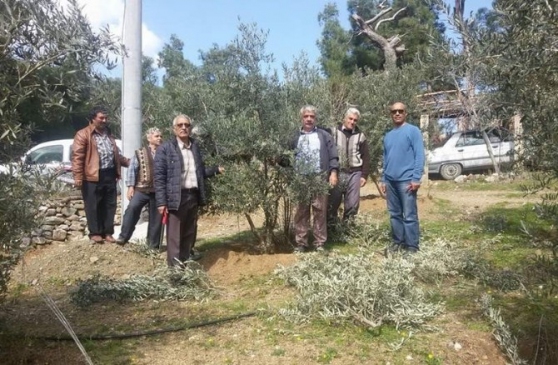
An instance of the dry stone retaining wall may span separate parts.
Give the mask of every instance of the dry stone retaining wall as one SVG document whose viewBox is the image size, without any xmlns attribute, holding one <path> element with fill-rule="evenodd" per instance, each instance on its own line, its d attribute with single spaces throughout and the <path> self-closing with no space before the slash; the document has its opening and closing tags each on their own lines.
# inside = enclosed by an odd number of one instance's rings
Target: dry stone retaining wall
<svg viewBox="0 0 558 365">
<path fill-rule="evenodd" d="M 30 237 L 25 240 L 24 245 L 42 245 L 50 243 L 53 241 L 63 242 L 75 239 L 83 238 L 87 233 L 87 223 L 85 215 L 84 204 L 80 191 L 74 190 L 63 196 L 51 198 L 43 203 L 40 207 L 36 219 L 40 222 L 40 226 L 32 232 Z M 117 211 L 115 217 L 115 224 L 119 225 L 121 220 L 120 197 L 117 197 Z"/>
</svg>

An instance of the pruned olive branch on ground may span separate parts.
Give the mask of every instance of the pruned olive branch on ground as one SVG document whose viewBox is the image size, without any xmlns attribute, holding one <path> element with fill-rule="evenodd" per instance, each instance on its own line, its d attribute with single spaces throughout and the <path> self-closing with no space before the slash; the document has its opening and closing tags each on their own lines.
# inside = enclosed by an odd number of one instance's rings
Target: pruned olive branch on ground
<svg viewBox="0 0 558 365">
<path fill-rule="evenodd" d="M 168 300 L 191 300 L 202 301 L 211 298 L 216 292 L 205 271 L 196 262 L 190 262 L 180 267 L 165 267 L 157 268 L 152 276 L 142 275 L 132 275 L 129 279 L 117 280 L 99 274 L 89 279 L 78 281 L 77 286 L 70 291 L 70 299 L 76 306 L 86 307 L 95 303 L 112 300 L 117 301 Z"/>
</svg>

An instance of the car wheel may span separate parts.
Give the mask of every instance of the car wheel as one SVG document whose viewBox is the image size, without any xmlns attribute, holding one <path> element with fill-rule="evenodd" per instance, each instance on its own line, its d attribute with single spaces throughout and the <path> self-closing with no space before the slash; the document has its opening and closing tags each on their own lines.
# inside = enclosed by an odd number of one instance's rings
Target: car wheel
<svg viewBox="0 0 558 365">
<path fill-rule="evenodd" d="M 460 164 L 454 163 L 456 164 L 446 164 L 441 167 L 440 171 L 441 177 L 447 180 L 452 180 L 461 175 L 462 170 L 462 166 Z"/>
</svg>

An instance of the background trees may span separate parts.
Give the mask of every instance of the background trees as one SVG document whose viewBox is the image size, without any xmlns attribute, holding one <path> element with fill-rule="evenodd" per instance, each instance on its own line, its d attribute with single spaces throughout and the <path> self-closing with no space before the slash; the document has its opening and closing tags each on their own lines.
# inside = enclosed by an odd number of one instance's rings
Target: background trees
<svg viewBox="0 0 558 365">
<path fill-rule="evenodd" d="M 94 81 L 104 78 L 94 67 L 101 65 L 112 67 L 111 54 L 118 52 L 119 48 L 106 29 L 98 33 L 93 32 L 74 0 L 70 0 L 64 10 L 56 0 L 0 0 L 0 164 L 16 159 L 28 148 L 31 133 L 62 126 L 62 122 L 70 119 L 72 110 L 84 104 L 91 96 Z M 33 220 L 36 209 L 43 200 L 49 186 L 46 181 L 0 173 L 0 296 L 5 289 L 11 266 L 17 261 L 22 235 L 38 224 Z"/>
<path fill-rule="evenodd" d="M 113 65 L 110 54 L 119 51 L 118 47 L 106 29 L 97 34 L 93 32 L 74 0 L 69 1 L 66 9 L 61 8 L 55 0 L 28 1 L 24 0 L 1 0 L 0 5 L 0 78 L 0 161 L 10 160 L 9 152 L 21 151 L 20 145 L 25 145 L 27 133 L 38 125 L 44 126 L 45 121 L 52 123 L 60 122 L 72 107 L 89 98 L 91 88 L 90 81 L 95 78 L 102 78 L 101 74 L 94 69 L 94 65 L 101 64 L 109 67 Z"/>
<path fill-rule="evenodd" d="M 323 31 L 317 42 L 321 54 L 319 71 L 302 56 L 279 71 L 271 70 L 272 57 L 266 50 L 266 33 L 254 25 L 241 24 L 237 36 L 225 45 L 216 45 L 200 53 L 200 65 L 183 57 L 184 43 L 174 34 L 162 49 L 157 60 L 143 58 L 143 110 L 145 127 L 158 126 L 169 136 L 169 126 L 173 115 L 184 112 L 193 118 L 210 162 L 225 164 L 228 172 L 213 185 L 213 211 L 243 213 L 250 221 L 252 213 L 262 209 L 265 213 L 264 230 L 253 229 L 263 247 L 269 247 L 278 238 L 277 229 L 288 215 L 280 212 L 293 199 L 296 182 L 289 172 L 276 164 L 277 157 L 290 154 L 285 146 L 299 124 L 298 111 L 303 104 L 314 104 L 320 109 L 319 124 L 330 128 L 339 123 L 345 110 L 354 105 L 363 112 L 360 125 L 367 135 L 372 153 L 372 166 L 379 166 L 381 154 L 381 138 L 390 125 L 386 107 L 396 100 L 406 100 L 414 122 L 418 121 L 420 111 L 418 95 L 424 92 L 449 89 L 466 89 L 459 94 L 471 126 L 479 127 L 520 114 L 528 138 L 525 144 L 547 167 L 556 171 L 555 133 L 556 77 L 556 9 L 546 0 L 536 0 L 531 7 L 518 0 L 495 0 L 494 11 L 482 10 L 468 17 L 462 12 L 464 2 L 460 0 L 446 7 L 446 17 L 459 36 L 444 37 L 445 27 L 438 19 L 443 10 L 439 3 L 421 0 L 348 0 L 347 9 L 365 22 L 379 15 L 375 29 L 385 40 L 399 35 L 405 50 L 397 54 L 396 66 L 386 71 L 385 54 L 380 46 L 364 34 L 353 16 L 350 29 L 342 28 L 336 6 L 328 3 L 317 17 Z M 84 119 L 82 113 L 94 104 L 106 104 L 111 111 L 118 132 L 120 101 L 120 79 L 103 77 L 96 65 L 112 66 L 111 57 L 120 49 L 106 30 L 94 33 L 73 0 L 65 10 L 53 0 L 0 0 L 0 163 L 22 154 L 34 132 L 49 129 L 41 136 L 51 139 L 73 129 Z M 288 223 L 283 222 L 283 233 L 288 232 Z"/>
</svg>

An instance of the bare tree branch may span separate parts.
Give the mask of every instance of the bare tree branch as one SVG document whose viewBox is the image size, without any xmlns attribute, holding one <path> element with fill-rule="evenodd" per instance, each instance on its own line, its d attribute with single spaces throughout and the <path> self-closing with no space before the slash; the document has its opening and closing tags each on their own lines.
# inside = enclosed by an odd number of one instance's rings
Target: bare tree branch
<svg viewBox="0 0 558 365">
<path fill-rule="evenodd" d="M 368 25 L 372 24 L 379 19 L 384 15 L 392 11 L 392 8 L 390 7 L 383 10 L 371 19 L 367 21 L 365 21 L 365 24 Z"/>
<path fill-rule="evenodd" d="M 397 57 L 401 55 L 405 50 L 405 46 L 401 42 L 401 37 L 397 35 L 388 39 L 377 32 L 379 25 L 385 22 L 395 20 L 397 16 L 406 10 L 406 7 L 399 9 L 391 18 L 381 19 L 381 17 L 392 11 L 392 7 L 380 11 L 380 13 L 370 20 L 364 21 L 362 17 L 355 13 L 350 15 L 357 24 L 359 28 L 359 34 L 365 34 L 370 40 L 381 48 L 384 54 L 385 62 L 385 69 L 389 70 L 397 68 Z M 372 24 L 377 23 L 373 29 Z"/>
<path fill-rule="evenodd" d="M 378 22 L 375 27 L 374 30 L 377 31 L 380 25 L 385 22 L 395 20 L 396 18 L 399 14 L 407 9 L 407 7 L 404 7 L 397 11 L 391 18 L 383 19 L 379 21 Z"/>
</svg>

